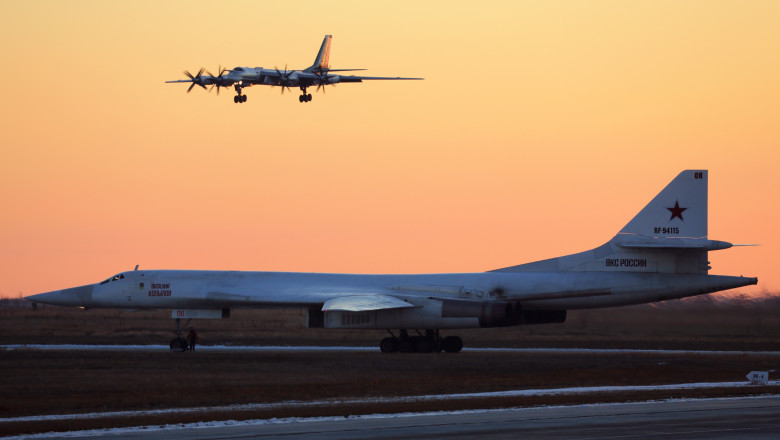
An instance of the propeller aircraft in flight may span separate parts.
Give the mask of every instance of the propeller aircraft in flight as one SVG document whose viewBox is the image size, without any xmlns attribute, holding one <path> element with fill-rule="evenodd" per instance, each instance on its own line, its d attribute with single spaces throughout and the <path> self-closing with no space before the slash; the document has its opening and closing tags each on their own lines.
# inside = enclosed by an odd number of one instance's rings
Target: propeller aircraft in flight
<svg viewBox="0 0 780 440">
<path fill-rule="evenodd" d="M 188 93 L 197 85 L 204 89 L 210 85 L 209 92 L 216 86 L 218 95 L 221 88 L 233 87 L 237 94 L 234 98 L 234 103 L 242 103 L 247 101 L 247 96 L 242 93 L 243 89 L 255 85 L 280 86 L 283 94 L 285 89 L 292 87 L 299 87 L 302 93 L 299 97 L 299 103 L 312 101 L 312 95 L 306 92 L 308 88 L 315 86 L 324 93 L 326 85 L 334 85 L 340 83 L 355 83 L 367 80 L 422 80 L 423 78 L 361 76 L 333 74 L 330 72 L 358 71 L 367 69 L 331 69 L 329 65 L 329 59 L 332 36 L 326 34 L 314 62 L 311 66 L 302 70 L 287 70 L 286 66 L 281 72 L 278 68 L 268 69 L 260 67 L 237 67 L 230 69 L 219 67 L 218 75 L 214 75 L 202 68 L 194 75 L 187 71 L 183 72 L 189 79 L 166 81 L 166 83 L 191 83 Z"/>
<path fill-rule="evenodd" d="M 135 270 L 119 273 L 101 282 L 29 296 L 27 300 L 47 304 L 88 308 L 173 309 L 172 318 L 176 318 L 177 337 L 169 345 L 176 352 L 187 345 L 180 335 L 179 319 L 228 317 L 231 308 L 299 308 L 307 311 L 307 326 L 315 328 L 356 329 L 384 329 L 391 333 L 378 344 L 382 352 L 459 352 L 463 345 L 462 338 L 452 335 L 440 338 L 439 329 L 495 327 L 565 322 L 567 310 L 620 306 L 676 299 L 757 284 L 757 277 L 710 275 L 708 252 L 730 248 L 732 243 L 708 239 L 708 170 L 685 170 L 675 178 L 608 242 L 591 250 L 550 259 L 478 273 L 391 275 L 376 275 L 180 270 Z"/>
</svg>

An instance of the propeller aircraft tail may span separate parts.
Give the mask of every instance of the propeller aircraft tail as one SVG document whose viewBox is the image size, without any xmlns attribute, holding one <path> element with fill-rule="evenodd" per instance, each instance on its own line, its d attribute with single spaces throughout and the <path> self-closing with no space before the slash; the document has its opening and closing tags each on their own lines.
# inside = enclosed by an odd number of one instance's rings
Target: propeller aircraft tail
<svg viewBox="0 0 780 440">
<path fill-rule="evenodd" d="M 303 72 L 310 73 L 316 73 L 321 74 L 327 72 L 329 69 L 329 58 L 332 35 L 326 35 L 323 40 L 322 44 L 318 52 L 314 62 L 311 66 L 303 70 Z"/>
</svg>

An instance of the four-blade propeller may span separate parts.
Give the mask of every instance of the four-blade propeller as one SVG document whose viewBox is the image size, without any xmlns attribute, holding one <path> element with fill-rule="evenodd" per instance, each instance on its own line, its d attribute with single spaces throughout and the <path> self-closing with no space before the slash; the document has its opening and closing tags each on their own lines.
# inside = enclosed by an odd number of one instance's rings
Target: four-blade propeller
<svg viewBox="0 0 780 440">
<path fill-rule="evenodd" d="M 284 73 L 280 72 L 278 68 L 274 67 L 276 71 L 279 76 L 278 84 L 282 87 L 281 93 L 284 94 L 284 90 L 286 87 L 289 91 L 290 80 L 290 76 L 296 71 L 287 71 L 287 65 L 285 65 Z"/>
<path fill-rule="evenodd" d="M 219 95 L 220 89 L 222 87 L 226 87 L 229 85 L 225 81 L 223 75 L 228 69 L 222 68 L 220 64 L 218 69 L 219 73 L 216 77 L 207 71 L 205 72 L 213 78 L 214 83 L 209 90 L 209 93 L 216 85 L 217 89 L 217 95 Z"/>
<path fill-rule="evenodd" d="M 332 77 L 328 75 L 327 70 L 320 70 L 319 75 L 317 90 L 318 92 L 321 88 L 324 95 L 325 93 L 326 85 L 333 85 L 335 88 L 335 83 L 330 81 Z"/>
<path fill-rule="evenodd" d="M 195 76 L 194 76 L 185 70 L 184 73 L 187 77 L 189 77 L 192 82 L 191 86 L 187 89 L 187 93 L 189 93 L 195 85 L 199 85 L 205 90 L 206 88 L 202 80 L 202 75 L 205 69 L 201 68 Z"/>
</svg>

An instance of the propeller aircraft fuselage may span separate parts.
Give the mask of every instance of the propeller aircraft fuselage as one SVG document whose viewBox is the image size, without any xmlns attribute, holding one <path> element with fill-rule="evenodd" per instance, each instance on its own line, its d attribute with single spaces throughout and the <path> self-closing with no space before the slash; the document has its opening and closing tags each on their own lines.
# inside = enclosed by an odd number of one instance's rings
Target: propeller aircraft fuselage
<svg viewBox="0 0 780 440">
<path fill-rule="evenodd" d="M 423 78 L 389 77 L 378 77 L 332 74 L 331 72 L 356 71 L 366 69 L 330 69 L 329 64 L 329 55 L 332 36 L 326 35 L 313 65 L 303 70 L 288 70 L 286 66 L 283 70 L 258 67 L 236 67 L 232 69 L 224 69 L 220 66 L 216 76 L 202 68 L 194 75 L 187 71 L 183 73 L 190 79 L 169 81 L 165 83 L 191 83 L 188 93 L 197 85 L 205 89 L 210 85 L 209 91 L 216 87 L 218 95 L 221 88 L 233 87 L 237 94 L 234 98 L 234 102 L 239 103 L 248 101 L 246 95 L 241 93 L 243 89 L 254 85 L 277 86 L 282 87 L 282 92 L 293 87 L 299 88 L 303 92 L 299 97 L 299 102 L 309 102 L 312 98 L 311 94 L 307 93 L 307 89 L 314 86 L 325 93 L 325 86 L 341 83 L 350 83 L 361 82 L 365 80 L 422 80 Z"/>
</svg>

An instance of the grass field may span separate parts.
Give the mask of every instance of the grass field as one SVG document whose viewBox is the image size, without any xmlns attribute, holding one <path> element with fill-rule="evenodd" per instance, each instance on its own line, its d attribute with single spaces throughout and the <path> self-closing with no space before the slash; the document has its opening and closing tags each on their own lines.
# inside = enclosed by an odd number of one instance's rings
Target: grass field
<svg viewBox="0 0 780 440">
<path fill-rule="evenodd" d="M 777 356 L 724 356 L 592 354 L 585 355 L 466 352 L 455 354 L 427 354 L 387 355 L 377 352 L 253 352 L 215 353 L 121 352 L 12 350 L 0 354 L 0 413 L 3 417 L 196 407 L 250 403 L 306 402 L 331 399 L 329 404 L 314 406 L 288 406 L 277 408 L 211 411 L 40 422 L 0 422 L 0 435 L 48 430 L 64 430 L 232 419 L 247 419 L 281 417 L 342 416 L 370 413 L 445 410 L 671 398 L 763 394 L 778 391 L 777 387 L 750 387 L 731 389 L 627 392 L 536 397 L 489 398 L 473 400 L 450 400 L 431 402 L 339 403 L 345 399 L 590 386 L 674 384 L 679 383 L 741 381 L 749 371 L 776 368 L 780 360 Z"/>
<path fill-rule="evenodd" d="M 617 308 L 569 311 L 566 323 L 505 328 L 454 330 L 441 333 L 461 335 L 466 347 L 547 347 L 733 350 L 780 350 L 780 296 L 769 296 L 751 301 L 742 298 L 720 299 L 705 296 L 679 301 Z M 28 302 L 15 300 L 0 301 L 0 344 L 167 344 L 173 337 L 173 321 L 168 310 L 134 311 L 97 309 L 87 310 L 39 305 L 35 311 Z M 351 345 L 374 346 L 387 334 L 383 331 L 310 329 L 304 328 L 305 312 L 297 310 L 232 310 L 230 319 L 193 321 L 203 344 L 270 345 Z"/>
<path fill-rule="evenodd" d="M 777 393 L 777 387 L 752 387 L 733 390 L 648 391 L 564 396 L 477 399 L 430 402 L 339 404 L 342 399 L 608 385 L 648 385 L 702 382 L 741 381 L 750 370 L 780 370 L 780 356 L 766 355 L 619 354 L 555 354 L 504 352 L 464 352 L 456 354 L 384 354 L 376 352 L 215 352 L 171 353 L 163 351 L 0 350 L 0 434 L 229 419 L 362 414 L 380 412 L 438 410 L 691 397 Z M 780 302 L 775 296 L 752 302 L 735 299 L 718 301 L 705 297 L 691 300 L 603 310 L 573 311 L 565 324 L 457 331 L 468 347 L 546 347 L 780 351 Z M 83 310 L 40 306 L 34 311 L 28 303 L 4 300 L 0 306 L 0 344 L 166 344 L 172 337 L 173 322 L 168 311 Z M 376 346 L 384 331 L 337 331 L 303 328 L 304 313 L 292 310 L 237 310 L 226 320 L 201 320 L 193 323 L 199 330 L 202 344 L 287 345 L 351 345 Z M 47 422 L 2 422 L 2 418 L 34 415 L 209 406 L 249 403 L 322 400 L 333 399 L 332 404 L 310 407 L 218 411 Z"/>
</svg>

